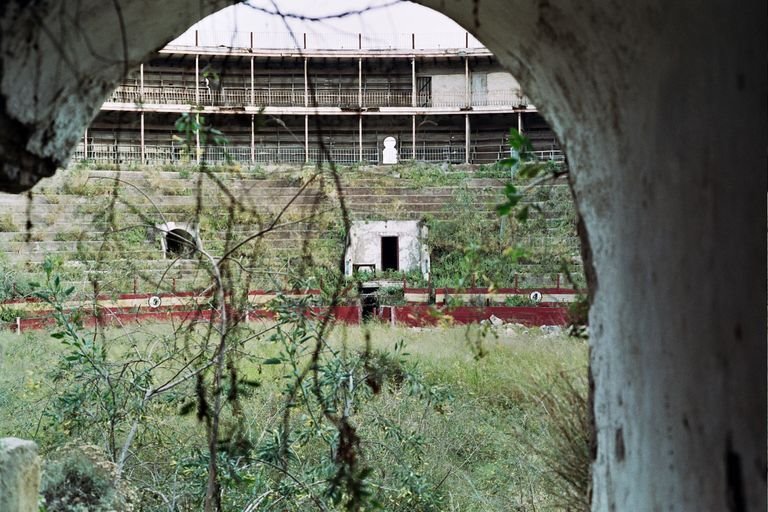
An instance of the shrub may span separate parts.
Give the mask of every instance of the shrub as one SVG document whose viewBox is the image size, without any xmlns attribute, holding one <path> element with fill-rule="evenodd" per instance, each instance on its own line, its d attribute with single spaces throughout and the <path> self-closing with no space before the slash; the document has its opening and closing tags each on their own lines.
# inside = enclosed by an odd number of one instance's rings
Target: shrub
<svg viewBox="0 0 768 512">
<path fill-rule="evenodd" d="M 553 500 L 562 510 L 585 511 L 590 510 L 591 462 L 591 429 L 589 417 L 586 376 L 561 372 L 551 382 L 541 397 L 541 405 L 547 418 L 548 442 L 535 448 L 549 469 L 545 479 L 546 488 Z"/>
<path fill-rule="evenodd" d="M 506 306 L 510 306 L 529 307 L 537 305 L 537 303 L 527 296 L 523 295 L 510 295 L 505 298 L 504 303 Z"/>
<path fill-rule="evenodd" d="M 45 463 L 41 485 L 41 492 L 46 512 L 105 512 L 109 511 L 126 512 L 134 510 L 133 504 L 134 498 L 132 490 L 118 482 L 114 464 L 108 462 L 99 449 L 94 446 L 66 446 L 53 454 L 52 458 Z"/>
</svg>

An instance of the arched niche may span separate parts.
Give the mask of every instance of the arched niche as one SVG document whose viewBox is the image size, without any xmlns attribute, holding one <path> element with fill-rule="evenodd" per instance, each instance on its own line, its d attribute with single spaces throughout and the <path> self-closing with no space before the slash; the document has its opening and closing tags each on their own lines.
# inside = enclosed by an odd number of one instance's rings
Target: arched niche
<svg viewBox="0 0 768 512">
<path fill-rule="evenodd" d="M 553 127 L 568 155 L 591 287 L 591 353 L 597 440 L 593 510 L 766 510 L 766 471 L 766 157 L 768 84 L 765 69 L 767 23 L 764 0 L 680 2 L 641 0 L 635 2 L 515 0 L 420 0 L 424 4 L 450 16 L 484 42 L 520 82 Z M 0 189 L 20 193 L 62 165 L 103 100 L 124 73 L 198 19 L 230 2 L 210 0 L 122 1 L 118 12 L 112 3 L 93 0 L 78 2 L 52 1 L 30 8 L 24 0 L 9 0 L 0 11 Z"/>
</svg>

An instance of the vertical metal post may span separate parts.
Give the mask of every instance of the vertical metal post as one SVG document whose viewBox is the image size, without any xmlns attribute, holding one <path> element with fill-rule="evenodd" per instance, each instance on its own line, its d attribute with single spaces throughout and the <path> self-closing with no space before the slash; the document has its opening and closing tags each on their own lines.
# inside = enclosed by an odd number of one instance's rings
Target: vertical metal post
<svg viewBox="0 0 768 512">
<path fill-rule="evenodd" d="M 254 57 L 252 56 L 250 60 L 250 105 L 255 107 L 255 84 Z"/>
<path fill-rule="evenodd" d="M 470 127 L 470 119 L 469 114 L 465 114 L 465 163 L 468 164 L 470 163 L 471 132 Z"/>
<path fill-rule="evenodd" d="M 87 160 L 88 158 L 88 128 L 86 127 L 84 134 L 84 159 Z"/>
<path fill-rule="evenodd" d="M 305 114 L 304 119 L 304 137 L 305 159 L 305 163 L 309 163 L 309 147 L 308 136 L 309 138 L 308 129 L 308 118 L 309 118 L 308 114 Z"/>
<path fill-rule="evenodd" d="M 361 108 L 363 107 L 362 90 L 362 58 L 358 58 L 358 107 Z"/>
<path fill-rule="evenodd" d="M 417 104 L 417 93 L 416 76 L 416 72 L 415 57 L 412 57 L 411 61 L 412 67 L 412 107 L 416 108 Z"/>
<path fill-rule="evenodd" d="M 520 111 L 518 111 L 518 132 L 522 134 L 523 132 L 523 125 L 522 112 Z"/>
<path fill-rule="evenodd" d="M 200 82 L 199 71 L 199 55 L 195 55 L 195 102 L 199 105 L 200 101 L 199 80 Z"/>
<path fill-rule="evenodd" d="M 142 164 L 146 163 L 145 156 L 145 114 L 143 110 L 140 113 L 140 156 Z"/>
<path fill-rule="evenodd" d="M 251 159 L 251 163 L 254 164 L 255 162 L 255 116 L 253 113 L 251 116 L 251 139 L 250 143 Z"/>
<path fill-rule="evenodd" d="M 195 96 L 196 108 L 199 108 L 200 103 L 199 76 L 199 54 L 195 54 Z M 196 156 L 195 160 L 199 165 L 201 156 L 200 139 L 199 129 L 195 131 L 196 147 Z M 195 34 L 195 45 L 198 46 L 198 32 L 196 29 Z M 196 113 L 195 117 L 196 123 L 199 128 L 199 113 Z"/>
<path fill-rule="evenodd" d="M 309 102 L 308 79 L 308 59 L 306 56 L 304 59 L 304 106 L 307 107 L 309 106 Z"/>
<path fill-rule="evenodd" d="M 363 160 L 363 127 L 362 114 L 359 114 L 358 118 L 359 122 L 359 161 L 362 162 Z"/>
<path fill-rule="evenodd" d="M 416 114 L 412 115 L 412 153 L 411 158 L 412 160 L 416 160 Z"/>
<path fill-rule="evenodd" d="M 201 150 L 201 145 L 199 129 L 196 129 L 196 162 L 199 164 L 201 160 L 202 151 Z M 196 113 L 195 120 L 196 118 L 196 123 L 199 127 L 200 118 L 199 113 Z"/>
<path fill-rule="evenodd" d="M 145 162 L 145 124 L 144 105 L 143 107 L 144 99 L 144 66 L 142 62 L 140 65 L 140 110 L 141 108 L 140 117 L 140 153 L 141 163 L 144 164 Z"/>
</svg>

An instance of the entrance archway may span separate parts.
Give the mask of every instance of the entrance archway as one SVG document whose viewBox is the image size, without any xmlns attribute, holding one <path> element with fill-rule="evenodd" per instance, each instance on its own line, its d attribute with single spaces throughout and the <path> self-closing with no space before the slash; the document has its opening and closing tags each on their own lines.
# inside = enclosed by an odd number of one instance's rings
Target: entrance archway
<svg viewBox="0 0 768 512">
<path fill-rule="evenodd" d="M 168 257 L 183 258 L 190 258 L 194 255 L 196 243 L 195 238 L 191 233 L 182 229 L 174 229 L 165 234 L 166 248 L 166 253 Z"/>
<path fill-rule="evenodd" d="M 764 1 L 750 0 L 736 4 L 722 0 L 674 3 L 652 0 L 628 3 L 527 0 L 420 0 L 459 22 L 487 45 L 514 74 L 552 125 L 568 154 L 577 203 L 588 240 L 587 268 L 592 268 L 592 348 L 598 452 L 594 467 L 594 510 L 765 510 L 766 436 L 765 208 L 768 81 L 765 73 L 766 21 Z M 21 192 L 62 165 L 97 108 L 125 71 L 198 19 L 229 2 L 172 0 L 161 2 L 122 1 L 119 13 L 110 2 L 86 0 L 73 7 L 61 0 L 29 9 L 7 5 L 0 10 L 0 77 L 0 189 Z M 86 38 L 100 42 L 97 53 Z"/>
</svg>

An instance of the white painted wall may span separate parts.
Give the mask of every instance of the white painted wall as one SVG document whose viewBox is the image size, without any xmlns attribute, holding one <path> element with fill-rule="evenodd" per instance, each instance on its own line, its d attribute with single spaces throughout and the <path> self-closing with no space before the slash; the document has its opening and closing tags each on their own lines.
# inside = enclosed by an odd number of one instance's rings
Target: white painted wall
<svg viewBox="0 0 768 512">
<path fill-rule="evenodd" d="M 465 76 L 462 72 L 461 74 L 436 74 L 432 76 L 432 97 L 433 103 L 438 104 L 445 102 L 451 102 L 457 99 L 461 99 L 466 92 L 465 87 L 466 87 Z"/>
<path fill-rule="evenodd" d="M 423 274 L 428 277 L 429 267 L 428 251 L 422 242 L 426 238 L 427 228 L 416 221 L 354 221 L 350 229 L 349 242 L 345 255 L 345 275 L 352 275 L 355 265 L 374 265 L 377 271 L 381 271 L 381 237 L 397 236 L 399 249 L 398 262 L 399 270 L 403 272 L 420 268 Z"/>
<path fill-rule="evenodd" d="M 515 91 L 521 88 L 516 79 L 511 74 L 504 72 L 489 72 L 487 75 L 487 87 L 488 91 Z"/>
</svg>

